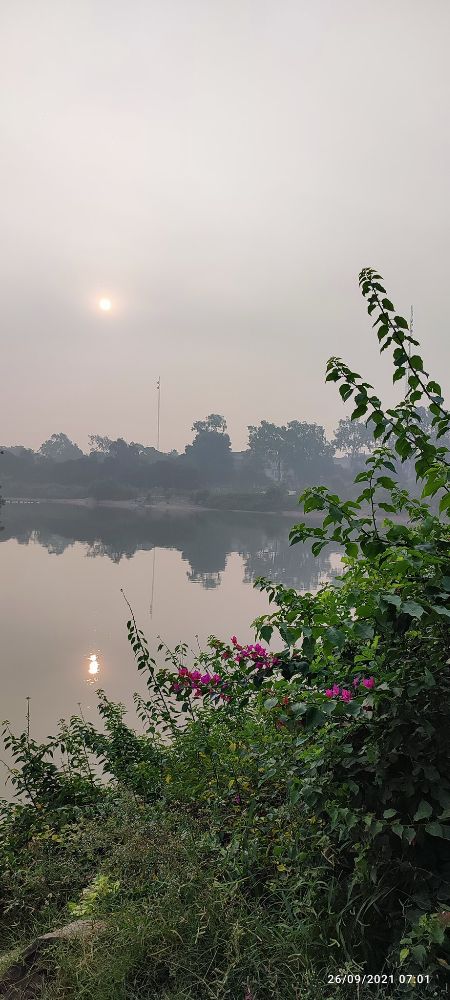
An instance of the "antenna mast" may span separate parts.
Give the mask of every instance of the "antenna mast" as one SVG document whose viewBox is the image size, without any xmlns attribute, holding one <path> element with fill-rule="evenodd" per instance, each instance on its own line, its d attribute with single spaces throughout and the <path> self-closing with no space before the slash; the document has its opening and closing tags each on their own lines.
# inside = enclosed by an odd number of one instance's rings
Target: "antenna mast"
<svg viewBox="0 0 450 1000">
<path fill-rule="evenodd" d="M 411 305 L 410 316 L 409 333 L 411 337 L 413 336 L 414 320 L 414 316 L 413 305 Z M 409 372 L 407 368 L 405 378 L 405 398 L 408 393 L 408 389 L 409 383 L 408 381 L 409 377 Z M 408 357 L 411 358 L 411 342 L 408 345 Z"/>
<path fill-rule="evenodd" d="M 157 401 L 157 449 L 159 452 L 160 438 L 160 392 L 161 380 L 159 375 L 157 383 L 157 394 L 158 392 Z"/>
</svg>

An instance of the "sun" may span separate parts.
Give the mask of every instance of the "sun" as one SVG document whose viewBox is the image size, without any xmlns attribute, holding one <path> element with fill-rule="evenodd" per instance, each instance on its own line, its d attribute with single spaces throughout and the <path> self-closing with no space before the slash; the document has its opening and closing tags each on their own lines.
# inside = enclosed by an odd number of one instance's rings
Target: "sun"
<svg viewBox="0 0 450 1000">
<path fill-rule="evenodd" d="M 111 299 L 104 297 L 99 300 L 98 305 L 100 310 L 104 312 L 108 312 L 111 311 L 112 307 L 112 303 Z"/>
</svg>

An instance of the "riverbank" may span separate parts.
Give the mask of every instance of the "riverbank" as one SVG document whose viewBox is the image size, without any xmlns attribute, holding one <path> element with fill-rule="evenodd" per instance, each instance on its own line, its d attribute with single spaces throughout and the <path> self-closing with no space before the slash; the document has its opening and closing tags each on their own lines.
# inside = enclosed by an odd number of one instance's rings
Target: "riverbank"
<svg viewBox="0 0 450 1000">
<path fill-rule="evenodd" d="M 143 511 L 168 512 L 177 514 L 207 511 L 234 513 L 275 514 L 297 518 L 298 507 L 288 510 L 276 510 L 249 508 L 229 508 L 209 506 L 187 502 L 158 501 L 151 503 L 139 500 L 107 500 L 97 501 L 90 498 L 67 499 L 39 498 L 24 498 L 19 497 L 5 499 L 5 505 L 12 504 L 28 504 L 39 505 L 52 504 L 61 506 L 84 507 L 90 509 L 106 508 L 127 510 L 135 512 Z"/>
</svg>

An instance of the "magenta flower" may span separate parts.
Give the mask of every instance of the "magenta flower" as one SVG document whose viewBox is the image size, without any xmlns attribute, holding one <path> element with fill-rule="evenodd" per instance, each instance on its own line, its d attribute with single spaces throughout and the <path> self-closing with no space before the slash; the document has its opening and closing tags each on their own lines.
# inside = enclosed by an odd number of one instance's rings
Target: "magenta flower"
<svg viewBox="0 0 450 1000">
<path fill-rule="evenodd" d="M 332 693 L 334 697 L 338 696 L 340 693 L 340 688 L 338 685 L 334 684 L 332 689 Z"/>
<path fill-rule="evenodd" d="M 327 698 L 332 698 L 333 696 L 333 690 L 329 688 L 330 689 L 326 689 L 325 694 Z"/>
<path fill-rule="evenodd" d="M 189 672 L 187 668 L 185 667 L 179 667 L 178 669 L 178 673 L 180 677 L 187 676 Z"/>
<path fill-rule="evenodd" d="M 372 677 L 363 679 L 363 684 L 366 689 L 370 689 L 374 688 L 375 684 L 375 680 L 373 676 Z"/>
<path fill-rule="evenodd" d="M 211 679 L 211 675 L 207 672 L 203 675 L 202 675 L 200 679 L 201 683 L 205 685 L 210 683 L 212 678 Z"/>
<path fill-rule="evenodd" d="M 352 694 L 350 690 L 348 689 L 342 689 L 341 697 L 342 701 L 347 703 L 351 701 L 352 699 Z"/>
<path fill-rule="evenodd" d="M 359 677 L 355 677 L 352 683 L 355 688 L 359 685 L 360 681 L 360 679 Z"/>
</svg>

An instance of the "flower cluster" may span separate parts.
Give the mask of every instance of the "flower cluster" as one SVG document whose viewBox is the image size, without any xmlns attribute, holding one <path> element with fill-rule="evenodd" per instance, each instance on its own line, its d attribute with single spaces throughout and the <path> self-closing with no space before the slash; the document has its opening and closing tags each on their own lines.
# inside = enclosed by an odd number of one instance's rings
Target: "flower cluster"
<svg viewBox="0 0 450 1000">
<path fill-rule="evenodd" d="M 224 701 L 227 697 L 223 691 L 218 690 L 223 683 L 220 674 L 206 672 L 203 674 L 198 670 L 190 670 L 185 667 L 178 667 L 178 679 L 173 682 L 171 688 L 173 692 L 188 695 L 192 695 L 196 698 L 202 697 L 208 694 L 218 694 Z"/>
<path fill-rule="evenodd" d="M 234 655 L 229 651 L 225 651 L 221 654 L 223 659 L 229 659 L 232 655 L 235 661 L 238 665 L 249 660 L 252 665 L 252 669 L 261 670 L 269 670 L 280 663 L 279 659 L 258 643 L 254 644 L 242 645 L 238 643 L 236 636 L 231 636 L 231 642 L 234 648 Z"/>
<path fill-rule="evenodd" d="M 369 690 L 375 688 L 375 680 L 373 676 L 372 677 L 366 678 L 355 677 L 352 683 L 354 689 L 354 693 L 350 688 L 341 687 L 335 684 L 330 688 L 326 689 L 325 694 L 327 698 L 338 698 L 342 701 L 347 703 L 352 701 L 354 694 L 356 694 L 356 688 L 360 685 Z"/>
</svg>

